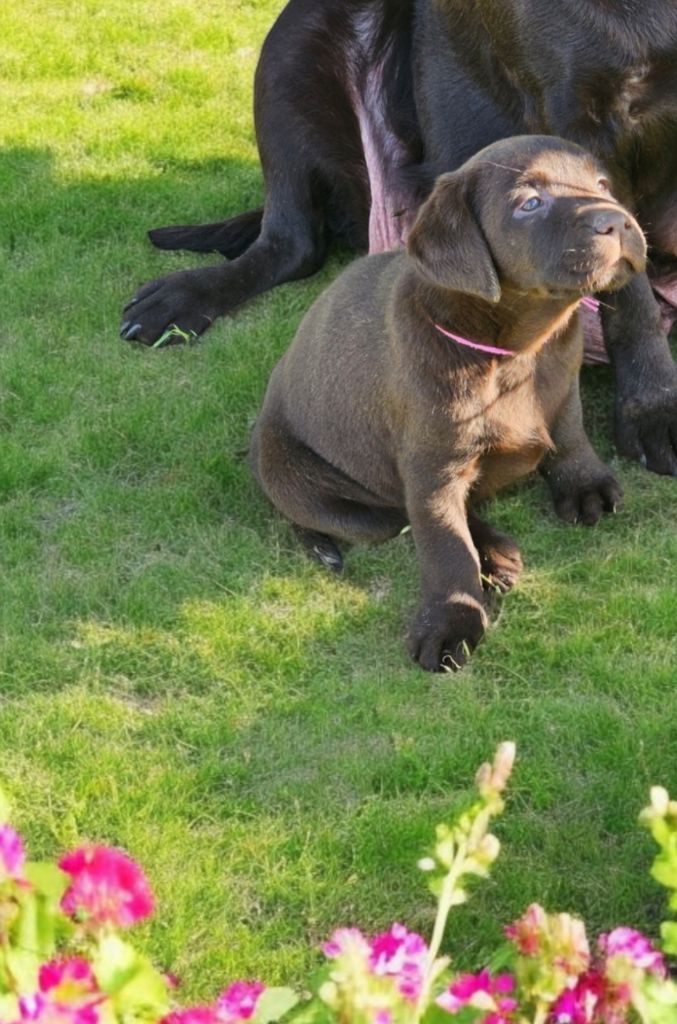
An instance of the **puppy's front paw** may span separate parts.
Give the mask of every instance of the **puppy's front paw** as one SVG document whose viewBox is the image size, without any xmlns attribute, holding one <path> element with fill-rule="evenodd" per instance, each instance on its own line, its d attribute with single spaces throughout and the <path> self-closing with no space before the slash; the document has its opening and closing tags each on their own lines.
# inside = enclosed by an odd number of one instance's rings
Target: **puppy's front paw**
<svg viewBox="0 0 677 1024">
<path fill-rule="evenodd" d="M 483 636 L 487 621 L 487 616 L 480 602 L 470 595 L 456 594 L 447 600 L 426 604 L 420 610 L 411 628 L 408 639 L 408 649 L 413 659 L 425 670 L 435 672 L 449 670 L 454 671 L 462 667 Z"/>
<path fill-rule="evenodd" d="M 609 469 L 601 462 L 593 470 L 575 467 L 571 472 L 558 473 L 550 482 L 555 510 L 559 518 L 566 522 L 591 526 L 598 522 L 604 512 L 614 513 L 622 504 L 623 492 L 621 486 Z"/>
</svg>

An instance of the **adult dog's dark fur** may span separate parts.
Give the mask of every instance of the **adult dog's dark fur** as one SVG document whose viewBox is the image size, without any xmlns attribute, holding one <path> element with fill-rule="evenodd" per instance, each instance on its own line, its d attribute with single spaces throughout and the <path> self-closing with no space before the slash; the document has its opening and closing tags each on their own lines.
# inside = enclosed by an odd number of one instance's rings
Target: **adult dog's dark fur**
<svg viewBox="0 0 677 1024">
<path fill-rule="evenodd" d="M 145 285 L 126 310 L 122 336 L 153 345 L 171 323 L 199 335 L 219 316 L 274 285 L 311 274 L 322 264 L 330 238 L 340 236 L 360 248 L 378 252 L 400 243 L 437 174 L 457 168 L 482 146 L 518 133 L 549 133 L 575 140 L 600 157 L 612 175 L 615 194 L 635 212 L 656 253 L 677 255 L 677 3 L 667 0 L 289 0 L 266 40 L 255 78 L 255 121 L 265 184 L 265 206 L 216 225 L 159 229 L 150 236 L 158 247 L 221 251 L 231 263 L 175 273 Z M 616 377 L 616 439 L 620 451 L 661 473 L 677 474 L 677 376 L 646 275 L 637 275 L 603 314 L 605 339 Z"/>
<path fill-rule="evenodd" d="M 405 251 L 368 256 L 351 265 L 311 307 L 292 345 L 274 371 L 252 439 L 250 463 L 265 493 L 296 527 L 306 547 L 333 569 L 341 568 L 341 552 L 335 541 L 381 541 L 395 535 L 410 521 L 421 568 L 422 605 L 409 637 L 412 654 L 426 670 L 460 664 L 481 636 L 486 622 L 480 571 L 507 590 L 522 568 L 518 548 L 467 509 L 542 463 L 560 517 L 592 524 L 621 499 L 620 486 L 592 449 L 583 429 L 578 385 L 583 342 L 577 309 L 582 293 L 624 287 L 645 265 L 646 243 L 634 218 L 610 197 L 599 162 L 573 144 L 549 137 L 523 136 L 491 145 L 455 172 L 441 176 L 414 223 Z M 499 356 L 449 339 L 439 327 L 478 344 L 508 350 Z"/>
</svg>

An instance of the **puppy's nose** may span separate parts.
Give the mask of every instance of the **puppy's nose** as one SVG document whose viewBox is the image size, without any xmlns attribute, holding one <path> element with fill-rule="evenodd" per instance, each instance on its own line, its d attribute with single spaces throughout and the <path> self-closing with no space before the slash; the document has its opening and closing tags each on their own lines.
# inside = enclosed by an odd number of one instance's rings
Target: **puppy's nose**
<svg viewBox="0 0 677 1024">
<path fill-rule="evenodd" d="M 631 222 L 625 211 L 616 209 L 605 209 L 593 213 L 591 225 L 594 232 L 599 235 L 614 236 L 620 237 L 626 232 L 631 230 L 632 226 Z"/>
</svg>

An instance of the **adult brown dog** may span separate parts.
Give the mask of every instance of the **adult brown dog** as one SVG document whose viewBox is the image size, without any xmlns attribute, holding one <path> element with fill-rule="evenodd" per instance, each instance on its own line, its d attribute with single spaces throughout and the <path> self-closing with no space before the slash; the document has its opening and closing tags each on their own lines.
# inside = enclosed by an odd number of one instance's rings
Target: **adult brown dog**
<svg viewBox="0 0 677 1024">
<path fill-rule="evenodd" d="M 525 136 L 490 145 L 457 171 L 441 176 L 417 217 L 404 252 L 367 256 L 351 265 L 315 303 L 302 322 L 294 342 L 273 373 L 252 440 L 250 464 L 265 493 L 298 530 L 306 546 L 330 568 L 341 568 L 338 542 L 382 541 L 397 534 L 410 521 L 421 570 L 422 604 L 410 635 L 411 654 L 427 670 L 459 665 L 484 632 L 486 620 L 480 571 L 505 590 L 516 580 L 522 564 L 516 544 L 467 510 L 542 463 L 560 517 L 592 524 L 621 499 L 620 486 L 592 448 L 584 432 L 577 384 L 583 343 L 577 310 L 582 294 L 620 288 L 645 267 L 645 240 L 634 218 L 608 195 L 605 173 L 595 159 L 577 146 L 552 137 Z"/>
<path fill-rule="evenodd" d="M 265 184 L 265 206 L 219 224 L 153 231 L 150 238 L 161 247 L 223 252 L 231 263 L 175 273 L 147 284 L 126 309 L 122 336 L 154 345 L 172 324 L 200 335 L 214 319 L 276 284 L 312 274 L 323 263 L 328 242 L 338 235 L 362 250 L 383 251 L 400 243 L 437 174 L 454 169 L 486 144 L 518 133 L 549 133 L 569 138 L 595 153 L 612 174 L 614 194 L 635 212 L 656 253 L 677 254 L 677 3 L 670 0 L 399 0 L 289 0 L 264 44 L 255 80 L 255 122 Z M 641 460 L 658 473 L 677 474 L 677 376 L 646 275 L 636 275 L 603 313 L 603 328 L 616 379 L 615 437 L 621 453 Z"/>
</svg>

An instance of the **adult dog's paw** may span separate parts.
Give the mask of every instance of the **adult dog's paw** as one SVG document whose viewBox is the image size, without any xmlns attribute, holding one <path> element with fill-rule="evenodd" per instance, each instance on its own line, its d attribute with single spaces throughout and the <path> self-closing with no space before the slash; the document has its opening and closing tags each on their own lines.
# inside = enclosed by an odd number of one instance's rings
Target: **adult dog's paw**
<svg viewBox="0 0 677 1024">
<path fill-rule="evenodd" d="M 677 476 L 677 368 L 673 364 L 667 368 L 663 379 L 632 391 L 625 389 L 618 393 L 615 408 L 615 437 L 618 450 L 621 455 L 639 461 L 650 470 L 659 474 Z"/>
<path fill-rule="evenodd" d="M 486 628 L 487 617 L 481 602 L 470 595 L 456 594 L 446 600 L 423 605 L 411 628 L 408 639 L 408 648 L 412 658 L 426 671 L 457 671 L 464 665 L 472 651 L 480 641 Z"/>
<path fill-rule="evenodd" d="M 567 523 L 581 523 L 587 526 L 595 525 L 604 513 L 614 513 L 621 506 L 623 495 L 622 487 L 608 468 L 601 462 L 594 467 L 582 467 L 572 466 L 568 472 L 564 470 L 557 473 L 556 477 L 550 479 L 550 483 L 555 511 L 558 517 Z"/>
<path fill-rule="evenodd" d="M 179 271 L 145 284 L 124 309 L 120 335 L 124 340 L 140 342 L 151 347 L 163 347 L 190 342 L 206 331 L 218 314 L 215 303 L 211 278 L 206 272 L 212 267 L 198 270 Z"/>
</svg>

